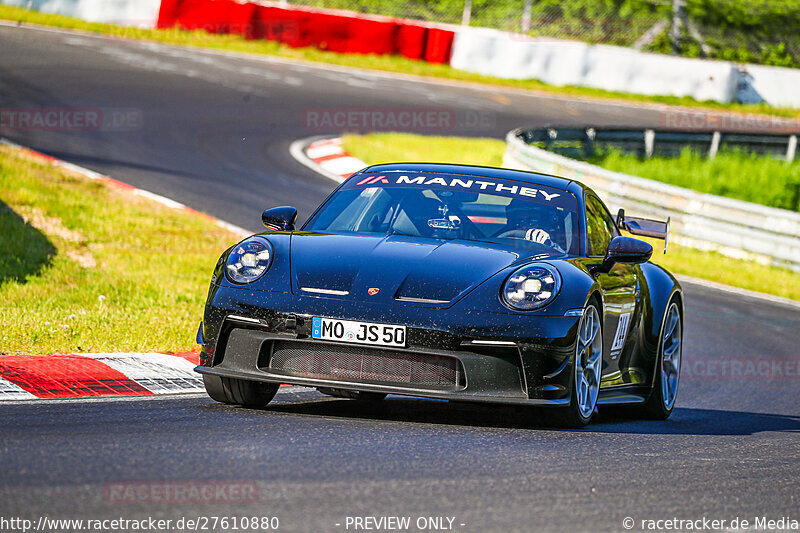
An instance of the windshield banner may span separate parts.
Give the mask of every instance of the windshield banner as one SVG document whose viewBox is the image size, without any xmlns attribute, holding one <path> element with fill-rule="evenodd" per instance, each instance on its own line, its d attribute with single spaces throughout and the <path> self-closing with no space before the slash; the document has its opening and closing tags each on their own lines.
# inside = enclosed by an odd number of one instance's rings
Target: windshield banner
<svg viewBox="0 0 800 533">
<path fill-rule="evenodd" d="M 561 190 L 530 183 L 492 178 L 458 176 L 437 174 L 393 173 L 379 174 L 360 174 L 352 177 L 343 185 L 342 189 L 362 189 L 379 187 L 390 188 L 405 188 L 443 190 L 458 192 L 481 193 L 528 200 L 570 210 L 575 210 L 575 198 L 571 194 Z"/>
</svg>

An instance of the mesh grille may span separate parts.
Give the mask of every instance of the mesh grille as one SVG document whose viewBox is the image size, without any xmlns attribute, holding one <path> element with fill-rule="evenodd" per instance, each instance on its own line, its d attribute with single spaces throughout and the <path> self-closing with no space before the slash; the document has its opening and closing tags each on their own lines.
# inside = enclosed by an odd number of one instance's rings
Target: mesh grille
<svg viewBox="0 0 800 533">
<path fill-rule="evenodd" d="M 357 347 L 275 341 L 269 370 L 310 378 L 346 381 L 412 385 L 418 387 L 451 390 L 459 386 L 460 363 L 457 359 L 443 356 L 396 352 Z"/>
</svg>

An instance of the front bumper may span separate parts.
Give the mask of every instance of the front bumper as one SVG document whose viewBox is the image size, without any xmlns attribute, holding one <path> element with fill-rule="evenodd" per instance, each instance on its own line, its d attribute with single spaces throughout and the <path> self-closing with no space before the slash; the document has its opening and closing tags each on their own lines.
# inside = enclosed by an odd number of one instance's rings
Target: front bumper
<svg viewBox="0 0 800 533">
<path fill-rule="evenodd" d="M 252 291 L 240 288 L 211 286 L 203 323 L 200 373 L 233 378 L 314 387 L 324 387 L 455 400 L 546 405 L 562 405 L 569 402 L 571 366 L 579 317 L 531 317 L 518 314 L 481 313 L 398 304 L 394 305 L 344 302 L 332 298 L 299 296 L 286 293 Z M 310 337 L 311 319 L 315 316 L 407 325 L 407 348 L 388 348 L 317 340 Z"/>
</svg>

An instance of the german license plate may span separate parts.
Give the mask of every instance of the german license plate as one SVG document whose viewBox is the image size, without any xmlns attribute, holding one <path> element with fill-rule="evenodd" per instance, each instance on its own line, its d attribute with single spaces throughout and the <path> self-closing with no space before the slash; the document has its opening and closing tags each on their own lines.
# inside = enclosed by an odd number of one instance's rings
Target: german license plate
<svg viewBox="0 0 800 533">
<path fill-rule="evenodd" d="M 406 347 L 406 326 L 371 323 L 318 317 L 313 317 L 312 322 L 312 339 L 330 340 L 349 343 L 401 347 Z"/>
</svg>

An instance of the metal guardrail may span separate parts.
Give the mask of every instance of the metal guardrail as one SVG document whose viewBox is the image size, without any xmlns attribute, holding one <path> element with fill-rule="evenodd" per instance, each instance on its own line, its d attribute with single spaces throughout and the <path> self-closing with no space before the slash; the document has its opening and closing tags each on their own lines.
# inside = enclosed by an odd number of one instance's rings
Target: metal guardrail
<svg viewBox="0 0 800 533">
<path fill-rule="evenodd" d="M 569 150 L 579 144 L 583 154 L 590 154 L 597 147 L 612 146 L 636 153 L 647 158 L 657 155 L 676 155 L 686 148 L 690 148 L 711 158 L 715 157 L 720 149 L 739 150 L 769 155 L 791 162 L 797 155 L 798 134 L 759 134 L 739 132 L 667 130 L 616 128 L 588 128 L 584 129 L 547 127 L 549 128 L 522 130 L 522 138 L 529 144 L 542 142 L 549 151 L 558 151 L 559 147 Z"/>
<path fill-rule="evenodd" d="M 676 243 L 701 249 L 718 251 L 723 254 L 800 271 L 800 213 L 702 193 L 635 176 L 615 172 L 528 144 L 545 137 L 567 141 L 559 128 L 554 138 L 548 130 L 529 130 L 520 128 L 509 133 L 503 163 L 505 167 L 529 170 L 571 178 L 586 184 L 600 194 L 613 210 L 623 208 L 631 215 L 649 218 L 671 218 L 671 228 Z M 594 144 L 610 141 L 616 135 L 616 142 L 624 141 L 645 151 L 646 131 L 620 130 L 595 130 L 593 140 L 587 130 L 580 130 L 582 137 L 572 141 L 590 140 Z M 713 132 L 687 135 L 706 135 L 710 137 L 708 147 L 710 151 L 714 136 Z M 661 143 L 658 132 L 654 132 L 653 149 Z M 791 135 L 762 137 L 783 137 L 788 151 Z M 782 143 L 775 141 L 764 146 L 780 147 Z M 576 144 L 575 149 L 586 150 L 586 144 Z M 732 137 L 738 142 L 757 141 Z M 717 146 L 721 143 L 724 134 L 719 134 Z M 695 137 L 696 142 L 705 142 L 703 137 Z M 680 140 L 692 141 L 691 137 L 684 137 Z M 625 133 L 636 133 L 638 139 Z M 725 140 L 731 142 L 732 136 Z"/>
</svg>

